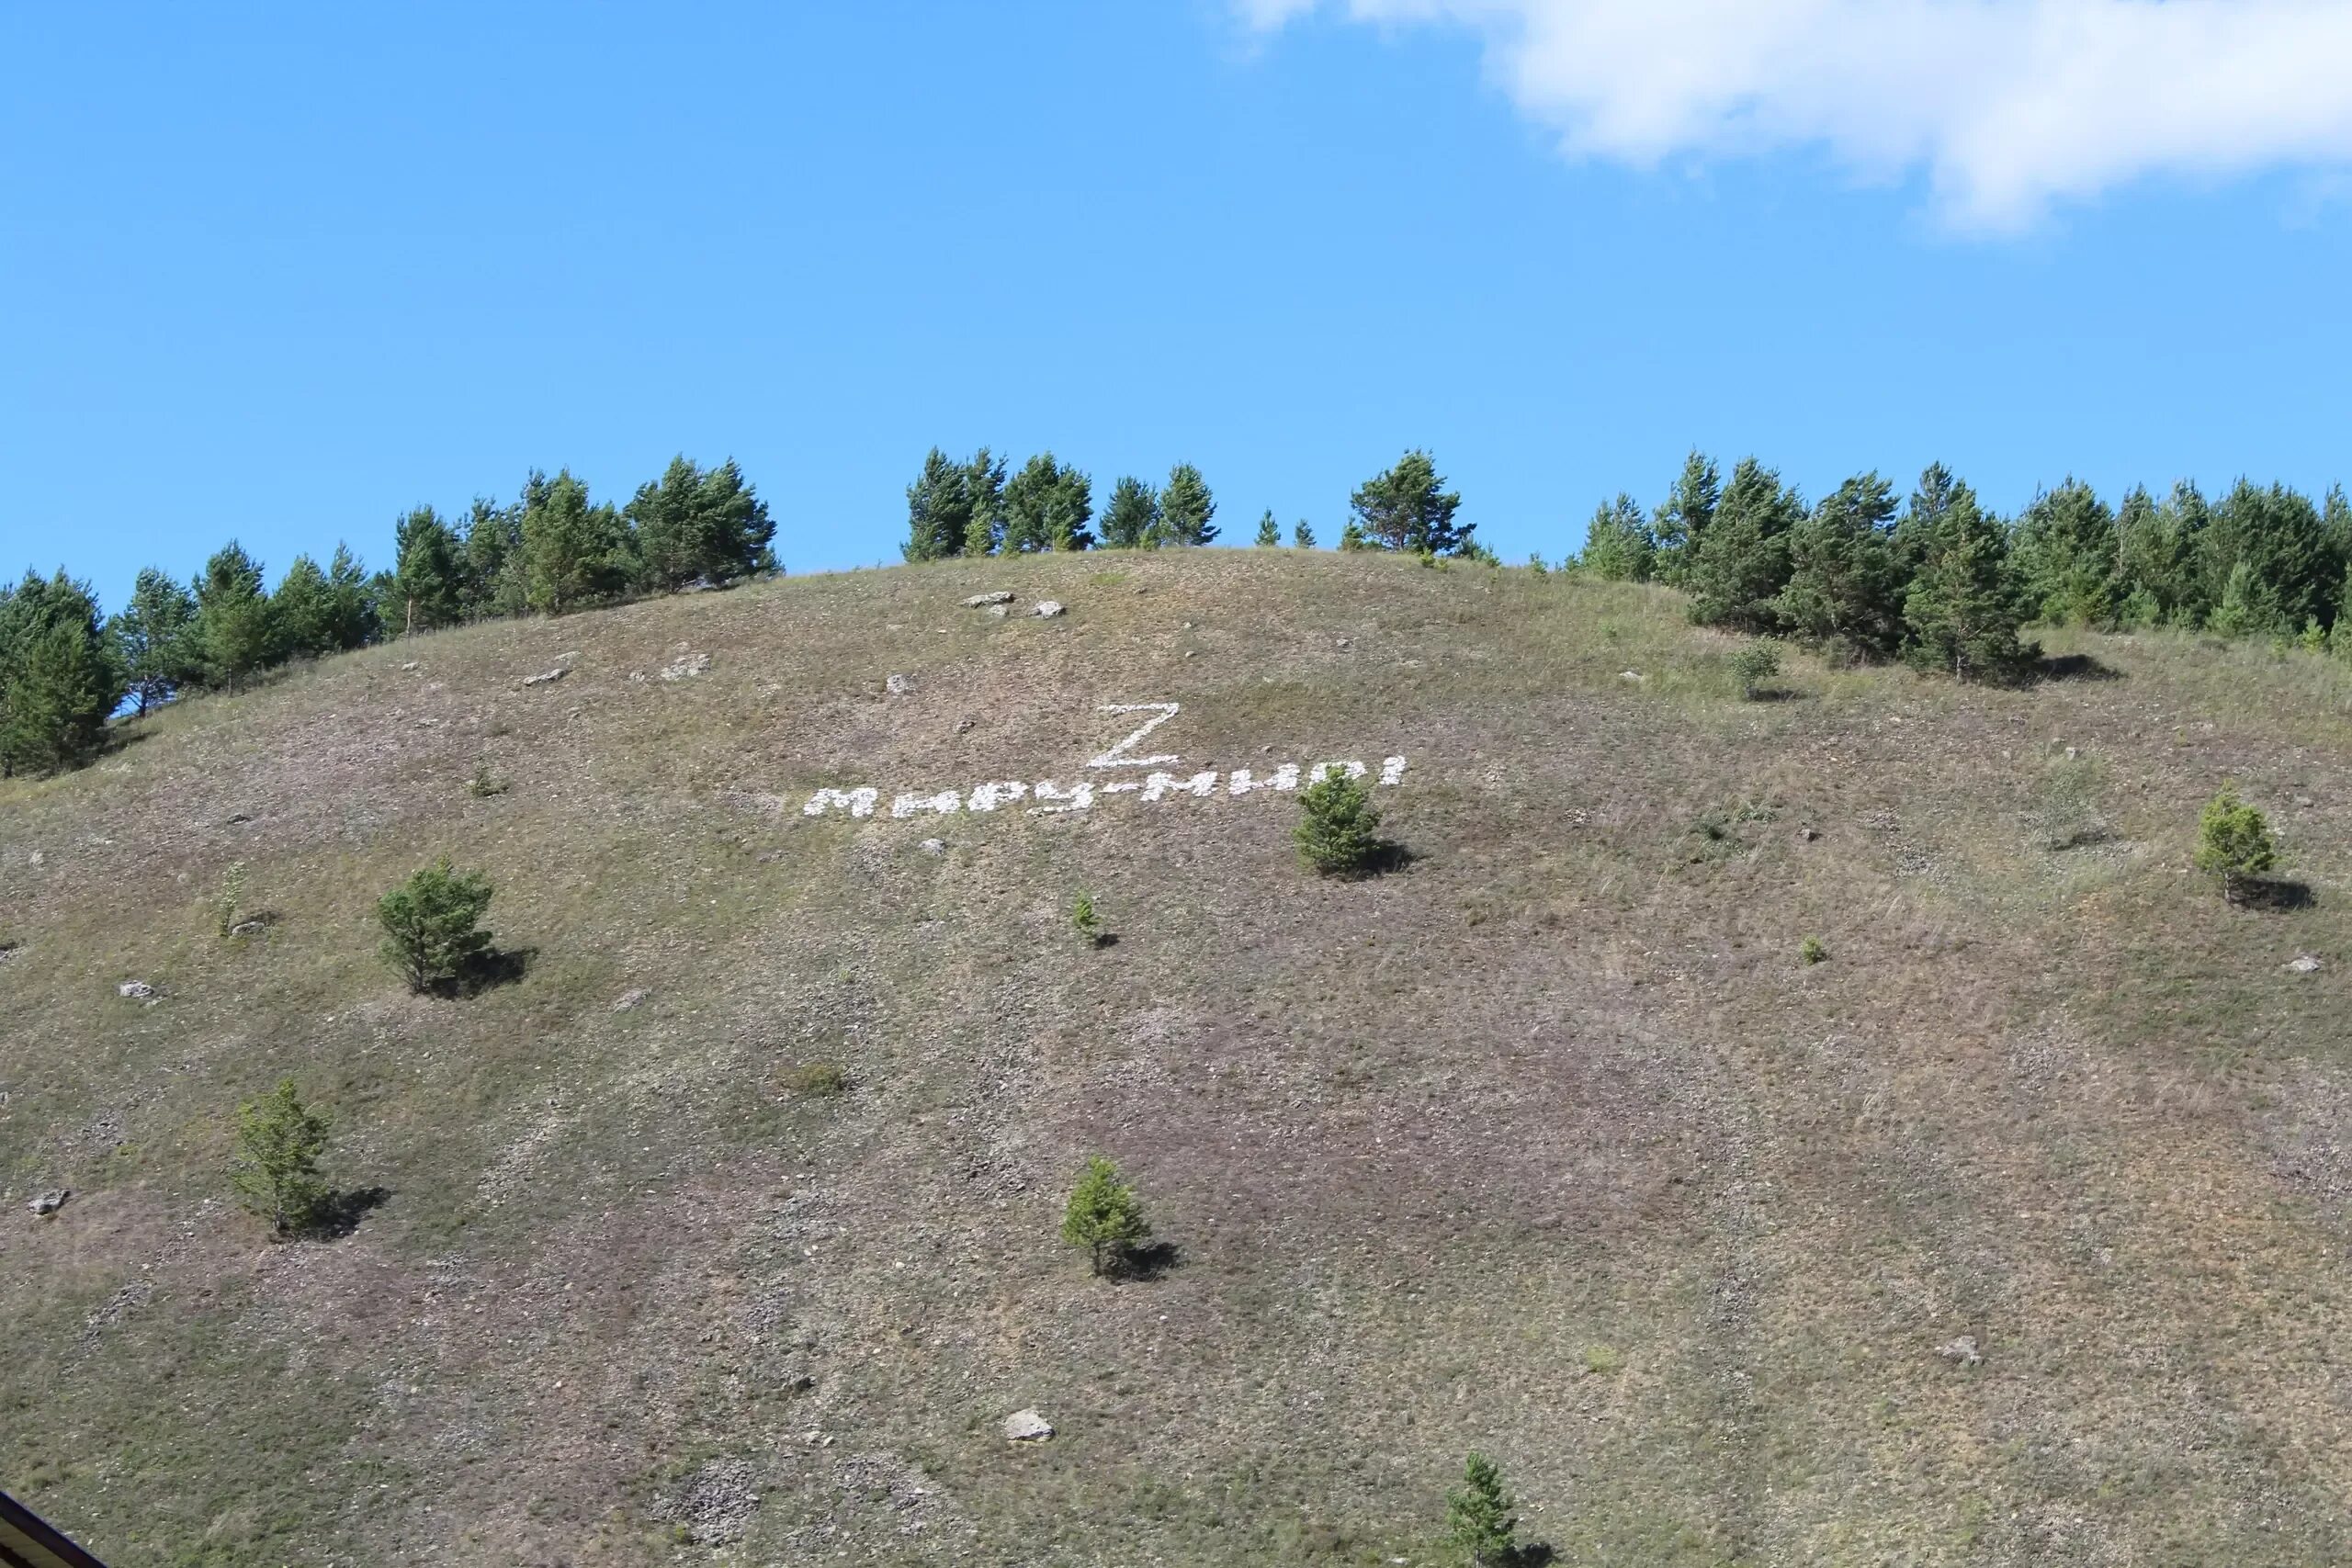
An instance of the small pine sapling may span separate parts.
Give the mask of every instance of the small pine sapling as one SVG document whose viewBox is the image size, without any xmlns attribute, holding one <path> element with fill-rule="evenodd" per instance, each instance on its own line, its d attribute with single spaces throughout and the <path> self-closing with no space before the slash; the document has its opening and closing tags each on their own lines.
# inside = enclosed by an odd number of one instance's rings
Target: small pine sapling
<svg viewBox="0 0 2352 1568">
<path fill-rule="evenodd" d="M 1151 1235 L 1135 1189 L 1123 1182 L 1114 1163 L 1098 1155 L 1090 1158 L 1069 1199 L 1061 1232 L 1065 1242 L 1089 1250 L 1093 1272 L 1100 1277 L 1114 1265 L 1124 1262 L 1134 1248 Z"/>
<path fill-rule="evenodd" d="M 1374 869 L 1383 847 L 1376 834 L 1381 820 L 1365 784 L 1336 769 L 1329 769 L 1299 793 L 1301 818 L 1294 834 L 1302 863 L 1324 875 L 1360 876 Z"/>
<path fill-rule="evenodd" d="M 318 1174 L 317 1161 L 326 1149 L 331 1119 L 302 1105 L 291 1078 L 281 1080 L 271 1095 L 239 1106 L 236 1118 L 238 1153 L 232 1168 L 232 1181 L 247 1209 L 271 1223 L 274 1235 L 288 1237 L 316 1227 L 329 1202 L 331 1190 Z"/>
<path fill-rule="evenodd" d="M 1745 644 L 1732 655 L 1730 665 L 1742 698 L 1748 701 L 1757 700 L 1765 689 L 1766 683 L 1778 675 L 1781 669 L 1780 649 L 1769 641 L 1758 639 Z"/>
<path fill-rule="evenodd" d="M 1104 933 L 1091 893 L 1080 892 L 1074 900 L 1069 912 L 1072 925 L 1081 940 L 1091 946 L 1102 946 Z"/>
<path fill-rule="evenodd" d="M 492 935 L 479 923 L 493 895 L 491 884 L 480 872 L 456 872 L 446 855 L 434 865 L 420 870 L 379 900 L 377 915 L 388 936 L 382 952 L 387 962 L 405 977 L 413 991 L 424 994 L 452 987 L 481 962 L 489 950 Z"/>
<path fill-rule="evenodd" d="M 1466 1456 L 1463 1487 L 1447 1495 L 1447 1539 L 1470 1568 L 1504 1568 L 1517 1560 L 1515 1501 L 1505 1489 L 1499 1470 L 1491 1460 L 1475 1451 Z"/>
<path fill-rule="evenodd" d="M 2233 784 L 2226 784 L 2204 807 L 2199 819 L 2199 840 L 2194 861 L 2199 869 L 2222 874 L 2226 903 L 2242 904 L 2245 881 L 2272 868 L 2277 859 L 2276 840 L 2261 811 L 2241 801 Z"/>
</svg>

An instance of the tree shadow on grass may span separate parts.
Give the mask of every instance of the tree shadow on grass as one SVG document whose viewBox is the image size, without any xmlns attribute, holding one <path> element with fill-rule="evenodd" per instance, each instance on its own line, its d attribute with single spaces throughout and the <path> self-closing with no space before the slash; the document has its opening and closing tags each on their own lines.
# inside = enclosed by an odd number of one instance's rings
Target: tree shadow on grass
<svg viewBox="0 0 2352 1568">
<path fill-rule="evenodd" d="M 537 948 L 491 949 L 479 955 L 458 978 L 432 988 L 430 994 L 447 998 L 472 998 L 497 987 L 521 982 L 537 955 Z"/>
<path fill-rule="evenodd" d="M 2315 907 L 2317 900 L 2311 886 L 2299 880 L 2247 877 L 2241 882 L 2238 903 L 2241 908 L 2276 911 L 2300 910 Z"/>
<path fill-rule="evenodd" d="M 1182 1261 L 1182 1250 L 1172 1242 L 1163 1240 L 1127 1249 L 1114 1265 L 1116 1276 L 1121 1280 L 1148 1281 L 1158 1280 L 1177 1267 Z"/>
<path fill-rule="evenodd" d="M 2123 679 L 2121 672 L 2086 653 L 2073 653 L 2059 655 L 2041 655 L 2029 671 L 2029 679 L 2039 682 L 2086 681 L 2106 682 Z"/>
<path fill-rule="evenodd" d="M 331 1240 L 347 1236 L 356 1230 L 368 1213 L 386 1203 L 392 1195 L 391 1190 L 379 1185 L 357 1189 L 334 1190 L 321 1202 L 311 1224 L 302 1235 L 308 1239 Z"/>
</svg>

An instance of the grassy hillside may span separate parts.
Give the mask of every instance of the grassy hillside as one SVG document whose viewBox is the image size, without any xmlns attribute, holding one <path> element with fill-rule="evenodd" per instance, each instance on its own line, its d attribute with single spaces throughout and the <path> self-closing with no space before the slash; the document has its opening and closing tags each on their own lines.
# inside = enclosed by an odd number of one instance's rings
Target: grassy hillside
<svg viewBox="0 0 2352 1568">
<path fill-rule="evenodd" d="M 1494 1453 L 1523 1498 L 1528 1533 L 1576 1564 L 2307 1564 L 2352 1558 L 2352 1382 L 2346 1374 L 2352 1103 L 2345 1017 L 2350 679 L 2324 660 L 2157 638 L 2084 640 L 2068 676 L 2017 692 L 1796 664 L 1780 701 L 1738 702 L 1728 652 L 1659 592 L 1351 556 L 1221 551 L 944 565 L 799 581 L 436 636 L 328 661 L 254 694 L 168 710 L 93 771 L 0 791 L 0 1481 L 117 1564 L 1430 1562 L 1464 1450 Z M 1292 862 L 1290 796 L 1105 798 L 1086 813 L 888 819 L 893 792 L 1072 776 L 1127 728 L 1098 704 L 1182 702 L 1149 744 L 1203 770 L 1404 754 L 1405 782 L 1376 793 L 1410 864 L 1362 884 L 1310 880 Z M 340 1122 L 330 1174 L 390 1194 L 341 1239 L 273 1246 L 227 1196 L 231 1110 L 288 1074 Z M 375 896 L 444 851 L 495 879 L 492 920 L 523 976 L 461 1001 L 411 998 L 376 956 Z M 2188 867 L 2198 806 L 2227 777 L 2273 815 L 2307 904 L 2241 911 Z M 1056 1235 L 1069 1179 L 1094 1151 L 1121 1162 L 1176 1255 L 1154 1278 L 1101 1281 Z M 207 906 L 235 862 L 266 929 L 222 942 Z M 820 785 L 881 786 L 876 818 L 800 814 Z M 1118 942 L 1088 951 L 1064 917 L 1085 888 Z M 1049 1443 L 1009 1444 L 999 1423 L 1033 1406 L 1058 1428 Z M 959 602 L 1001 586 L 1025 599 L 1001 621 Z M 845 1094 L 797 1089 L 810 1064 L 843 1069 Z M 513 788 L 469 795 L 480 760 Z"/>
</svg>

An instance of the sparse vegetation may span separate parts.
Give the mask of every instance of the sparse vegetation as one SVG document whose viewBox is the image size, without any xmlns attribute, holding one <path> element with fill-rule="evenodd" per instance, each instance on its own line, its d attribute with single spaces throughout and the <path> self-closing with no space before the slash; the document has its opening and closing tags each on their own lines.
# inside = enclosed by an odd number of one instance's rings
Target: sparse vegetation
<svg viewBox="0 0 2352 1568">
<path fill-rule="evenodd" d="M 1329 876 L 1359 876 L 1374 869 L 1384 846 L 1376 834 L 1382 819 L 1363 782 L 1333 770 L 1306 785 L 1299 794 L 1301 818 L 1294 835 L 1301 860 L 1310 869 Z"/>
<path fill-rule="evenodd" d="M 225 942 L 234 934 L 243 899 L 246 878 L 246 863 L 239 860 L 231 863 L 222 874 L 220 885 L 210 903 L 210 911 L 216 937 Z"/>
<path fill-rule="evenodd" d="M 1392 553 L 1206 551 L 966 562 L 765 582 L 543 623 L 467 626 L 155 714 L 93 773 L 0 784 L 0 1066 L 1 1311 L 0 1472 L 109 1562 L 406 1561 L 421 1540 L 460 1557 L 668 1562 L 670 1528 L 734 1507 L 721 1557 L 1112 1562 L 1433 1563 L 1467 1447 L 1503 1460 L 1522 1522 L 1566 1563 L 1767 1562 L 1793 1540 L 1877 1560 L 2030 1560 L 2054 1517 L 2088 1554 L 2275 1568 L 2352 1559 L 2324 1388 L 2347 1277 L 2329 1150 L 2348 1145 L 2340 1027 L 2352 663 L 2176 633 L 2049 629 L 2049 649 L 2116 673 L 2010 691 L 1804 659 L 1808 702 L 1734 708 L 1725 638 L 1691 630 L 1666 586 L 1417 567 Z M 803 821 L 801 787 L 1050 775 L 1127 730 L 1092 702 L 1183 700 L 1148 748 L 1235 766 L 1408 752 L 1405 783 L 1369 794 L 1433 858 L 1391 883 L 1320 886 L 1287 866 L 1296 794 L 1100 799 L 1091 817 Z M 337 1122 L 320 1177 L 363 1167 L 401 1194 L 350 1248 L 276 1247 L 227 1190 L 232 1107 L 288 1076 Z M 482 925 L 548 947 L 532 984 L 411 1005 L 375 957 L 374 899 L 446 850 L 497 884 Z M 2188 861 L 2199 809 L 2225 776 L 2271 818 L 2280 867 L 2319 891 L 2289 922 L 2221 909 Z M 1112 1156 L 1159 1233 L 1094 1282 L 1058 1224 L 1086 1154 Z M 1038 656 L 1056 637 L 957 610 L 995 587 L 1069 602 L 1106 651 L 1152 648 L 1170 685 Z M 2092 805 L 2148 851 L 2047 854 L 2043 773 L 2069 741 L 2105 773 Z M 877 703 L 835 736 L 842 694 L 932 647 L 956 694 L 936 715 Z M 288 919 L 267 940 L 220 950 L 208 903 L 232 860 Z M 684 640 L 719 655 L 693 688 L 625 682 Z M 1080 887 L 1128 942 L 1098 961 L 1065 921 Z M 1025 1404 L 1064 1435 L 1008 1450 L 995 1425 Z M 487 804 L 462 791 L 484 750 L 517 786 Z M 751 1456 L 749 1489 L 696 1481 L 711 1459 Z M 969 712 L 971 762 L 942 763 L 942 735 Z M 1971 1376 L 1936 1348 L 1973 1331 L 1985 1359 Z M 1174 637 L 1182 622 L 1317 635 Z M 567 688 L 515 683 L 577 649 Z M 2168 1398 L 2185 1378 L 2229 1385 L 2231 1401 Z M 75 1195 L 39 1225 L 21 1203 L 59 1186 Z M 1826 968 L 1792 964 L 1809 931 L 1834 950 Z M 1507 1399 L 1455 1401 L 1498 1367 Z"/>
<path fill-rule="evenodd" d="M 2195 863 L 2199 869 L 2222 875 L 2226 901 L 2233 905 L 2244 902 L 2247 881 L 2273 868 L 2277 860 L 2277 843 L 2266 818 L 2258 809 L 2242 801 L 2233 784 L 2225 784 L 2204 807 L 2200 816 Z"/>
<path fill-rule="evenodd" d="M 1447 1539 L 1462 1562 L 1472 1568 L 1510 1568 L 1518 1557 L 1516 1501 L 1509 1495 L 1497 1464 L 1475 1450 L 1466 1458 L 1462 1486 L 1447 1495 Z"/>
<path fill-rule="evenodd" d="M 2099 808 L 2099 795 L 2106 773 L 2098 761 L 2070 747 L 2046 760 L 2039 786 L 2041 825 L 2044 847 L 2057 852 L 2099 842 L 2109 836 L 2109 826 Z"/>
<path fill-rule="evenodd" d="M 418 994 L 447 990 L 466 978 L 489 951 L 492 937 L 480 923 L 492 897 L 492 887 L 482 873 L 456 871 L 446 855 L 435 864 L 420 870 L 378 902 L 378 918 L 387 934 L 383 955 Z"/>
<path fill-rule="evenodd" d="M 1107 1158 L 1098 1156 L 1090 1158 L 1068 1200 L 1061 1232 L 1064 1241 L 1088 1250 L 1093 1272 L 1099 1277 L 1122 1266 L 1136 1248 L 1152 1234 L 1136 1191 L 1122 1180 L 1115 1166 Z"/>
<path fill-rule="evenodd" d="M 247 1209 L 271 1224 L 273 1235 L 284 1238 L 314 1229 L 324 1215 L 332 1190 L 319 1174 L 318 1161 L 326 1150 L 331 1124 L 328 1116 L 304 1106 L 290 1077 L 280 1081 L 271 1095 L 240 1105 L 236 1117 L 236 1156 L 232 1167 L 232 1181 Z"/>
<path fill-rule="evenodd" d="M 494 773 L 487 757 L 479 760 L 467 785 L 468 794 L 477 799 L 489 798 L 506 794 L 511 787 L 511 782 Z"/>
<path fill-rule="evenodd" d="M 1804 964 L 1810 966 L 1825 962 L 1830 956 L 1826 944 L 1818 935 L 1808 934 L 1802 941 L 1799 951 L 1801 960 Z"/>
</svg>

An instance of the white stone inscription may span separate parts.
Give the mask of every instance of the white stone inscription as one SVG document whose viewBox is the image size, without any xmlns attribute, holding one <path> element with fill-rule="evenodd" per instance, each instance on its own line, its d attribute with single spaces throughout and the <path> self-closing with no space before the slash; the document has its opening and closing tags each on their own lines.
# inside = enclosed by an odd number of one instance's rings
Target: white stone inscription
<svg viewBox="0 0 2352 1568">
<path fill-rule="evenodd" d="M 1150 714 L 1154 716 L 1108 750 L 1087 761 L 1087 769 L 1143 769 L 1143 776 L 1100 782 L 1081 777 L 1066 784 L 1056 780 L 985 782 L 969 788 L 903 792 L 893 796 L 888 815 L 895 819 L 964 812 L 992 813 L 1028 801 L 1027 815 L 1045 816 L 1092 809 L 1099 796 L 1135 795 L 1147 803 L 1159 803 L 1174 795 L 1198 799 L 1297 791 L 1304 777 L 1309 784 L 1334 773 L 1359 780 L 1370 774 L 1367 763 L 1357 760 L 1324 761 L 1306 768 L 1298 763 L 1282 763 L 1264 775 L 1250 769 L 1193 771 L 1181 775 L 1165 768 L 1182 760 L 1175 753 L 1136 756 L 1136 748 L 1181 712 L 1180 703 L 1107 704 L 1097 711 L 1114 715 Z M 818 818 L 839 812 L 858 819 L 873 817 L 882 795 L 877 786 L 819 788 L 801 809 L 804 817 Z M 1395 787 L 1402 784 L 1408 764 L 1403 755 L 1384 758 L 1377 777 L 1378 785 Z"/>
</svg>

